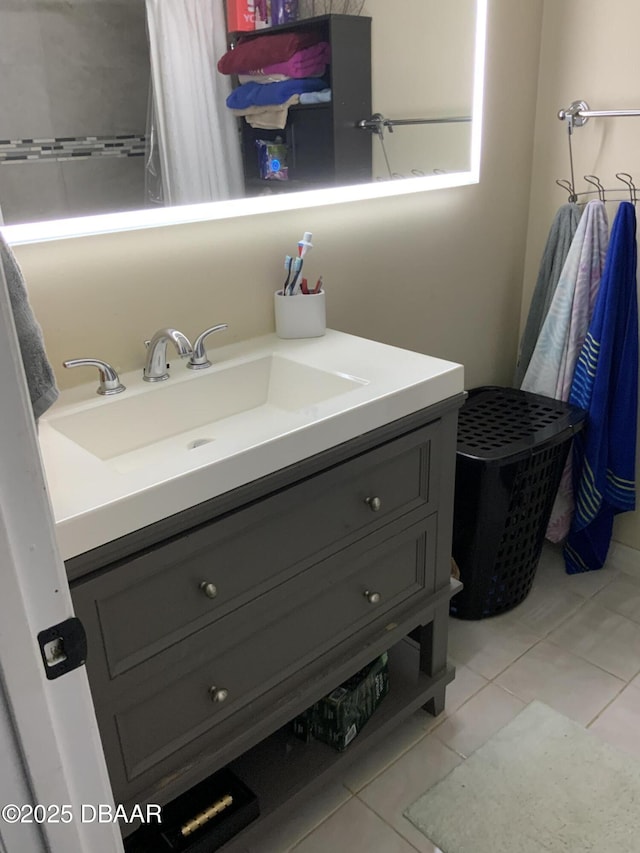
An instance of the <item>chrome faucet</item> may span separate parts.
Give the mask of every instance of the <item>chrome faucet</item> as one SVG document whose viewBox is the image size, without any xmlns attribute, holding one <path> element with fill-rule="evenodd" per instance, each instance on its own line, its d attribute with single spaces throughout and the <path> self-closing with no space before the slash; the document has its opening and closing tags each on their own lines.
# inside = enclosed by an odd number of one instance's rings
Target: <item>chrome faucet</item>
<svg viewBox="0 0 640 853">
<path fill-rule="evenodd" d="M 186 336 L 174 328 L 165 328 L 156 332 L 147 344 L 148 349 L 146 361 L 143 373 L 143 380 L 149 382 L 156 382 L 163 381 L 169 378 L 169 374 L 167 370 L 167 345 L 169 341 L 173 343 L 179 356 L 183 358 L 192 355 L 192 348 L 190 342 Z"/>
</svg>

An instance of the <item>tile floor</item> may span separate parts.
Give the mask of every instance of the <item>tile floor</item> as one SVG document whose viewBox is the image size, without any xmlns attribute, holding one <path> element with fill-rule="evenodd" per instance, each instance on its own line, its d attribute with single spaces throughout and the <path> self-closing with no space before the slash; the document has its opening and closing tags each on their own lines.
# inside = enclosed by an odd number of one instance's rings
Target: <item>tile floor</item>
<svg viewBox="0 0 640 853">
<path fill-rule="evenodd" d="M 606 569 L 585 575 L 566 576 L 559 548 L 545 547 L 533 589 L 525 602 L 508 614 L 478 622 L 451 620 L 449 652 L 458 674 L 447 692 L 446 710 L 437 720 L 422 712 L 416 713 L 364 759 L 349 768 L 341 782 L 329 786 L 304 803 L 295 818 L 262 836 L 258 845 L 246 853 L 414 853 L 439 853 L 437 849 L 402 816 L 403 810 L 471 754 L 535 698 L 584 725 L 609 743 L 640 758 L 640 555 L 631 549 L 614 545 Z"/>
</svg>

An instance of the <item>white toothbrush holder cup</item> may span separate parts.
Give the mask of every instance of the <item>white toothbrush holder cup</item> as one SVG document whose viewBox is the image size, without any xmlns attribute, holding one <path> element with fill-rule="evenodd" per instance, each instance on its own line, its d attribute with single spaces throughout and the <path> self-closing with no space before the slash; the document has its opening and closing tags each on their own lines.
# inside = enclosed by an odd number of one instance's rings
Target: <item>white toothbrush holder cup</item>
<svg viewBox="0 0 640 853">
<path fill-rule="evenodd" d="M 281 290 L 274 293 L 275 325 L 277 336 L 284 339 L 310 338 L 323 336 L 326 331 L 326 316 L 325 293 L 322 289 L 318 293 L 300 294 L 286 297 Z"/>
</svg>

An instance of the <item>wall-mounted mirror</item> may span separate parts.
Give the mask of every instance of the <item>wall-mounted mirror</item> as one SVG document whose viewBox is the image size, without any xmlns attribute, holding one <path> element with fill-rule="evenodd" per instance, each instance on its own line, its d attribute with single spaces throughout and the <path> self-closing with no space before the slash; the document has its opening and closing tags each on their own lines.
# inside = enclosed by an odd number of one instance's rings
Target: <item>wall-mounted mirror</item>
<svg viewBox="0 0 640 853">
<path fill-rule="evenodd" d="M 353 199 L 469 183 L 478 177 L 486 0 L 403 0 L 399 5 L 383 0 L 364 0 L 359 29 L 340 31 L 334 22 L 349 19 L 334 15 L 300 19 L 286 31 L 317 29 L 320 40 L 329 40 L 332 53 L 317 91 L 330 100 L 290 104 L 282 128 L 250 129 L 249 117 L 226 107 L 225 99 L 246 78 L 220 74 L 210 63 L 224 54 L 228 43 L 222 0 L 0 0 L 0 214 L 9 238 L 19 241 L 169 222 L 211 218 L 326 203 L 342 197 Z M 213 154 L 222 189 L 207 187 L 199 198 L 159 190 L 158 173 L 169 172 L 169 159 L 189 167 L 196 161 L 198 146 Z M 256 138 L 281 144 L 291 162 L 286 182 L 246 172 L 260 163 Z M 368 156 L 357 155 L 358 168 L 343 165 L 334 175 L 321 164 L 340 133 L 356 143 Z M 173 106 L 185 100 L 175 82 L 181 75 L 196 79 L 194 90 L 206 100 L 172 116 Z M 354 86 L 369 88 L 370 102 L 357 91 L 351 113 L 341 109 Z M 214 123 L 221 122 L 226 148 L 208 134 Z M 317 145 L 311 161 L 299 141 L 305 136 Z M 342 11 L 343 0 L 326 0 L 321 11 Z M 301 162 L 323 166 L 307 180 Z M 167 32 L 176 37 L 174 54 L 166 46 Z M 200 190 L 207 183 L 196 173 L 193 181 Z M 199 11 L 181 19 L 185 6 Z M 379 116 L 362 129 L 356 124 Z"/>
</svg>

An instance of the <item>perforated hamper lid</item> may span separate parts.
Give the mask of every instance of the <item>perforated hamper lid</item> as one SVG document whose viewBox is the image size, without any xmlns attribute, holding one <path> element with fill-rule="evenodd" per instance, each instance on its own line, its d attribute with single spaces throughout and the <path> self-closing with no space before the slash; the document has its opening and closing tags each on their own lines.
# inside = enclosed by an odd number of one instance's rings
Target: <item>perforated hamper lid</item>
<svg viewBox="0 0 640 853">
<path fill-rule="evenodd" d="M 459 413 L 457 453 L 466 457 L 490 463 L 512 462 L 530 455 L 538 450 L 568 439 L 582 427 L 586 414 L 583 410 L 555 399 L 511 388 L 492 386 L 484 386 L 470 391 L 468 398 Z"/>
</svg>

